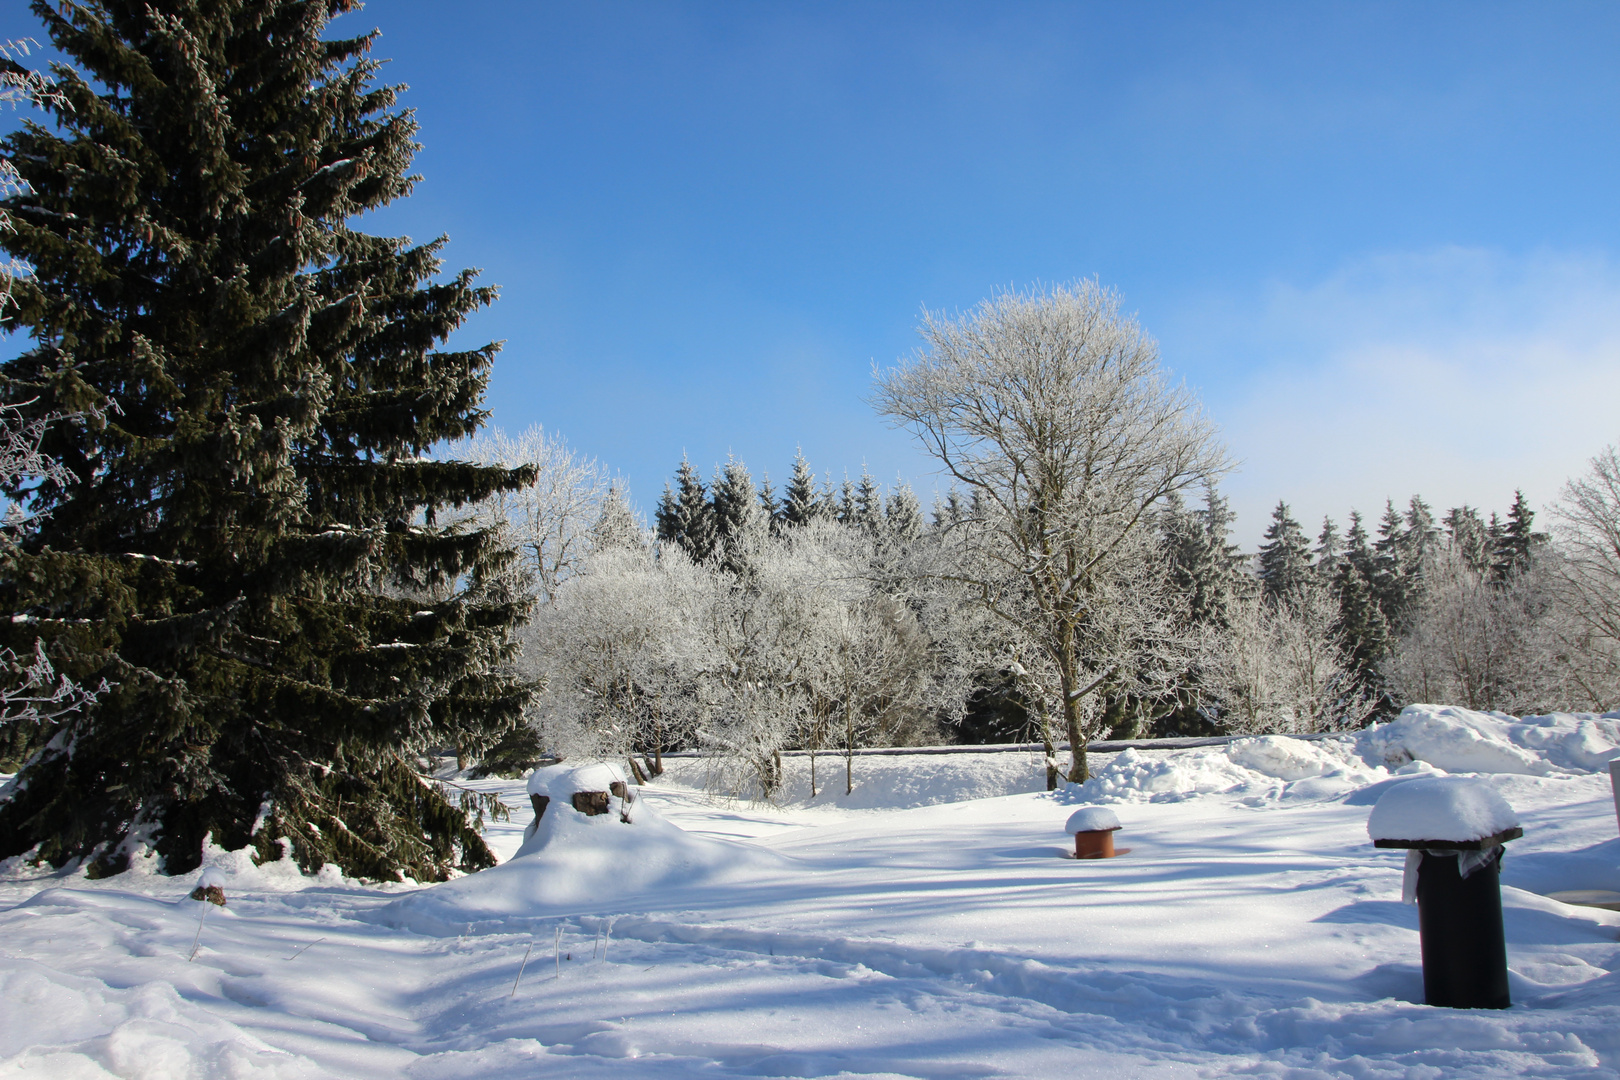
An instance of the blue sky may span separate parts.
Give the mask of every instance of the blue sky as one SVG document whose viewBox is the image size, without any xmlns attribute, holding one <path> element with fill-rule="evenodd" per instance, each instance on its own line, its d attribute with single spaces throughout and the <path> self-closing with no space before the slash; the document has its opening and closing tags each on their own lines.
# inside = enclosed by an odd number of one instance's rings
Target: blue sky
<svg viewBox="0 0 1620 1080">
<path fill-rule="evenodd" d="M 1517 486 L 1540 505 L 1620 431 L 1620 217 L 1614 210 L 1620 162 L 1620 8 L 1612 4 L 912 4 L 427 2 L 376 0 L 338 25 L 381 27 L 387 79 L 405 82 L 422 127 L 418 194 L 379 216 L 375 226 L 421 238 L 448 232 L 451 267 L 480 266 L 504 295 L 466 334 L 507 340 L 490 387 L 494 422 L 511 431 L 539 422 L 623 473 L 648 511 L 684 451 L 706 473 L 730 453 L 781 481 L 799 445 L 817 470 L 907 477 L 927 501 L 933 465 L 866 405 L 872 370 L 911 350 L 919 308 L 965 309 L 998 288 L 1094 276 L 1116 288 L 1162 345 L 1165 364 L 1199 391 L 1241 466 L 1223 485 L 1240 513 L 1240 539 L 1253 545 L 1276 499 L 1287 498 L 1312 533 L 1323 512 L 1378 514 L 1385 496 L 1505 508 Z"/>
</svg>

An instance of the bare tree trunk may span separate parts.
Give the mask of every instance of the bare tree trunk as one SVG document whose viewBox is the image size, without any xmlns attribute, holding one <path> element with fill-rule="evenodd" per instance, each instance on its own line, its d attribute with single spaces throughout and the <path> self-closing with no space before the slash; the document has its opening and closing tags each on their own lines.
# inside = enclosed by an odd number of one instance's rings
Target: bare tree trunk
<svg viewBox="0 0 1620 1080">
<path fill-rule="evenodd" d="M 807 742 L 810 764 L 810 796 L 813 801 L 817 794 L 817 752 L 822 734 L 824 718 L 819 695 L 812 698 L 812 721 Z"/>
<path fill-rule="evenodd" d="M 1089 777 L 1086 749 L 1086 741 L 1083 737 L 1080 721 L 1080 699 L 1076 667 L 1071 644 L 1066 642 L 1059 661 L 1059 675 L 1064 723 L 1071 751 L 1071 765 L 1066 779 L 1073 783 L 1084 783 Z"/>
<path fill-rule="evenodd" d="M 1059 770 L 1056 765 L 1055 756 L 1056 751 L 1051 736 L 1049 722 L 1043 711 L 1040 715 L 1039 728 L 1044 751 L 1044 757 L 1046 769 L 1046 785 L 1048 791 L 1055 790 L 1058 785 Z"/>
<path fill-rule="evenodd" d="M 854 742 L 854 734 L 852 706 L 846 702 L 845 710 L 846 714 L 846 795 L 852 794 L 853 786 L 852 769 Z"/>
</svg>

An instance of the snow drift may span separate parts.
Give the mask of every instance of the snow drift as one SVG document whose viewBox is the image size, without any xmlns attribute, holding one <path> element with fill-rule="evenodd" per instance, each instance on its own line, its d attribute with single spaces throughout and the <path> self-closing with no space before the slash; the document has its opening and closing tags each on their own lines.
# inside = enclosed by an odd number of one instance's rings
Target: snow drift
<svg viewBox="0 0 1620 1080">
<path fill-rule="evenodd" d="M 1417 704 L 1406 706 L 1394 721 L 1367 730 L 1358 740 L 1358 749 L 1368 763 L 1395 767 L 1418 759 L 1450 772 L 1499 773 L 1546 775 L 1562 772 L 1593 772 L 1605 769 L 1608 761 L 1620 755 L 1620 712 L 1600 714 L 1557 713 L 1520 719 L 1503 713 L 1475 711 L 1458 707 Z"/>
<path fill-rule="evenodd" d="M 779 856 L 745 843 L 695 836 L 667 821 L 643 799 L 634 800 L 626 822 L 618 812 L 590 816 L 575 810 L 566 798 L 554 798 L 543 817 L 531 825 L 515 857 L 497 867 L 417 892 L 390 904 L 379 916 L 386 923 L 429 934 L 457 934 L 469 926 L 518 917 L 598 910 L 622 910 L 628 898 L 672 900 L 672 893 L 736 883 L 758 871 L 779 869 L 785 861 Z M 541 778 L 547 789 L 560 791 L 572 780 L 560 774 Z"/>
</svg>

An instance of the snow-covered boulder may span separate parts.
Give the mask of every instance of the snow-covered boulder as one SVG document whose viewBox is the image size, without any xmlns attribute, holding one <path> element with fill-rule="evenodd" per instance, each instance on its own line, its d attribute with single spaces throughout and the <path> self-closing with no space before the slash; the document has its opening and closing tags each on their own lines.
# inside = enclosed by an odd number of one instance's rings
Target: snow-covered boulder
<svg viewBox="0 0 1620 1080">
<path fill-rule="evenodd" d="M 1519 828 L 1518 814 L 1490 784 L 1482 780 L 1464 777 L 1421 777 L 1390 787 L 1379 799 L 1368 818 L 1368 834 L 1375 843 L 1385 846 L 1410 846 L 1423 841 L 1474 845 Z"/>
</svg>

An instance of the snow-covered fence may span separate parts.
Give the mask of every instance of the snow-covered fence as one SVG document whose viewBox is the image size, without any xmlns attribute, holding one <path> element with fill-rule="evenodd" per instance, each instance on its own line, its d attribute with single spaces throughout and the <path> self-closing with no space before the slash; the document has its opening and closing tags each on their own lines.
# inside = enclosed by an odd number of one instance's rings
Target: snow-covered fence
<svg viewBox="0 0 1620 1080">
<path fill-rule="evenodd" d="M 853 751 L 854 756 L 891 756 L 1004 753 L 1044 753 L 1043 745 L 1039 743 L 1010 743 L 1006 744 L 955 744 L 949 745 L 859 748 Z M 1208 737 L 1176 737 L 1152 739 L 1091 741 L 1086 748 L 1089 753 L 1117 753 L 1126 750 L 1178 750 L 1224 745 L 1255 737 L 1250 734 Z M 1311 741 L 1343 737 L 1343 732 L 1286 734 L 1279 737 Z M 664 752 L 664 758 L 700 758 L 709 755 L 698 750 Z M 782 750 L 781 757 L 809 756 L 810 750 Z M 1067 753 L 1070 748 L 1067 742 L 1055 744 L 1056 752 Z M 817 751 L 818 756 L 828 751 Z"/>
</svg>

